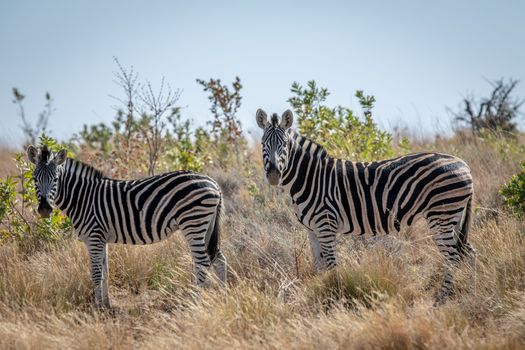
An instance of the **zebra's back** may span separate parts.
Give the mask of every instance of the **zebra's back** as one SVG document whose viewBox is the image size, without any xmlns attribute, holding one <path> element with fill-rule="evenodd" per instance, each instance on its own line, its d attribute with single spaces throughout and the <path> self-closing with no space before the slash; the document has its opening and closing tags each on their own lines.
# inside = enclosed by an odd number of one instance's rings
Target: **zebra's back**
<svg viewBox="0 0 525 350">
<path fill-rule="evenodd" d="M 451 155 L 439 153 L 417 153 L 382 161 L 369 163 L 353 162 L 337 159 L 329 160 L 332 170 L 332 188 L 326 197 L 326 208 L 335 208 L 339 231 L 344 233 L 371 234 L 397 232 L 404 227 L 410 226 L 417 218 L 422 216 L 429 220 L 444 213 L 449 214 L 462 211 L 473 194 L 472 181 L 469 167 L 460 159 Z"/>
</svg>

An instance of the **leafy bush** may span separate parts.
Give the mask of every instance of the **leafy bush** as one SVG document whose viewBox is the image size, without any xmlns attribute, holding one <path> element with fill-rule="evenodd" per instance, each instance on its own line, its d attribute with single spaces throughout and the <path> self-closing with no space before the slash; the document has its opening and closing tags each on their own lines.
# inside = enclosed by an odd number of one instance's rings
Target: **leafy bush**
<svg viewBox="0 0 525 350">
<path fill-rule="evenodd" d="M 341 106 L 332 107 L 326 106 L 326 100 L 329 95 L 328 89 L 318 87 L 314 80 L 308 82 L 306 88 L 294 81 L 291 90 L 294 96 L 288 99 L 294 110 L 297 120 L 298 129 L 301 134 L 326 147 L 329 152 L 333 156 L 367 161 L 385 158 L 393 155 L 392 136 L 388 133 L 379 129 L 373 119 L 371 111 L 375 102 L 375 97 L 366 95 L 362 91 L 358 90 L 355 95 L 364 111 L 364 121 L 360 118 L 349 108 Z M 407 142 L 402 140 L 404 146 Z"/>
<path fill-rule="evenodd" d="M 212 133 L 216 139 L 225 137 L 227 142 L 234 144 L 242 137 L 242 132 L 241 123 L 237 116 L 237 112 L 241 105 L 242 97 L 240 93 L 242 85 L 238 76 L 232 84 L 232 93 L 227 85 L 222 84 L 220 79 L 210 79 L 208 82 L 201 79 L 196 80 L 198 84 L 202 86 L 204 92 L 209 92 L 208 98 L 211 104 L 210 110 L 213 116 L 213 120 L 209 122 L 212 128 Z"/>
<path fill-rule="evenodd" d="M 151 174 L 152 167 L 148 166 L 151 153 L 141 130 L 150 128 L 151 119 L 145 117 L 138 119 L 125 117 L 125 113 L 119 112 L 110 127 L 102 123 L 90 126 L 85 125 L 78 140 L 82 148 L 90 155 L 94 153 L 96 157 L 90 157 L 94 165 L 102 169 L 111 168 L 110 176 L 128 178 L 142 176 L 146 173 Z M 209 134 L 203 128 L 197 128 L 193 130 L 191 121 L 182 119 L 181 112 L 177 108 L 171 115 L 167 117 L 162 132 L 157 142 L 160 147 L 153 168 L 161 172 L 181 169 L 196 171 L 201 171 L 207 163 L 211 162 L 210 151 L 212 147 Z M 133 170 L 132 174 L 129 170 Z"/>
<path fill-rule="evenodd" d="M 101 151 L 105 154 L 108 154 L 111 148 L 110 142 L 114 134 L 113 130 L 104 123 L 100 123 L 98 124 L 89 126 L 84 123 L 83 130 L 79 133 L 84 143 L 93 149 L 97 149 Z"/>
<path fill-rule="evenodd" d="M 503 197 L 503 201 L 518 218 L 522 218 L 525 213 L 525 163 L 521 165 L 522 169 L 521 172 L 511 177 L 508 183 L 504 184 L 501 189 L 500 193 Z"/>
<path fill-rule="evenodd" d="M 169 118 L 172 128 L 171 132 L 168 132 L 166 137 L 167 141 L 165 157 L 174 169 L 182 169 L 200 172 L 204 167 L 204 165 L 211 162 L 210 149 L 212 145 L 209 135 L 204 129 L 198 128 L 192 132 L 190 120 L 184 120 L 183 122 L 179 113 Z"/>
</svg>

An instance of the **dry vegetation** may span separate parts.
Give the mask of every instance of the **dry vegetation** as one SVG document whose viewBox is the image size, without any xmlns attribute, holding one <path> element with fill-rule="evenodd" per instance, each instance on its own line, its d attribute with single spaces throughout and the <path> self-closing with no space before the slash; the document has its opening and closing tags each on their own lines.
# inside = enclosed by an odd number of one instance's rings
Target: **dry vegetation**
<svg viewBox="0 0 525 350">
<path fill-rule="evenodd" d="M 157 349 L 161 348 L 218 349 L 346 348 L 353 349 L 457 348 L 484 349 L 525 347 L 525 259 L 524 224 L 504 212 L 497 190 L 517 170 L 519 164 L 491 145 L 466 139 L 456 138 L 415 145 L 414 149 L 432 149 L 457 154 L 471 165 L 476 184 L 476 219 L 470 238 L 478 253 L 476 262 L 462 265 L 457 274 L 457 293 L 442 307 L 433 307 L 433 296 L 440 284 L 440 257 L 422 222 L 403 235 L 360 239 L 341 236 L 338 248 L 340 266 L 334 271 L 318 275 L 313 272 L 306 234 L 296 221 L 286 197 L 278 190 L 269 187 L 258 174 L 248 176 L 239 170 L 208 170 L 209 174 L 218 180 L 225 192 L 226 206 L 222 244 L 232 270 L 229 287 L 224 291 L 218 288 L 196 289 L 192 283 L 190 256 L 184 240 L 177 236 L 165 242 L 145 247 L 114 245 L 110 246 L 110 292 L 117 310 L 113 315 L 93 310 L 87 254 L 82 243 L 70 237 L 46 249 L 33 249 L 13 243 L 0 244 L 0 349 L 67 348 Z M 12 169 L 11 160 L 2 151 L 2 169 Z M 250 157 L 260 168 L 260 152 L 252 148 Z M 249 189 L 251 185 L 259 190 L 255 196 Z"/>
</svg>

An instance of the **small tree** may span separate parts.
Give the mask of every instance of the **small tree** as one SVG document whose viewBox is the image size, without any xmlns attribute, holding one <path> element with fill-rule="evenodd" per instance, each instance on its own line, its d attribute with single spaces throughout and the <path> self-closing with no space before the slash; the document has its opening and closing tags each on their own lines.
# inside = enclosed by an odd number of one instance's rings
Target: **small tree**
<svg viewBox="0 0 525 350">
<path fill-rule="evenodd" d="M 115 61 L 119 69 L 115 74 L 115 83 L 121 88 L 124 93 L 124 98 L 112 97 L 121 103 L 121 107 L 117 110 L 117 118 L 113 125 L 116 130 L 116 133 L 124 137 L 124 143 L 129 154 L 130 150 L 130 141 L 132 137 L 139 137 L 143 139 L 147 145 L 148 173 L 150 176 L 155 174 L 155 170 L 164 146 L 163 137 L 166 125 L 166 119 L 178 113 L 180 109 L 176 105 L 180 96 L 180 90 L 173 90 L 170 85 L 166 83 L 163 76 L 158 92 L 154 90 L 149 80 L 142 84 L 138 80 L 138 75 L 131 66 L 128 70 L 122 66 L 116 57 Z"/>
<path fill-rule="evenodd" d="M 144 109 L 141 114 L 141 119 L 139 123 L 139 127 L 143 137 L 146 141 L 148 148 L 148 172 L 150 176 L 154 174 L 163 146 L 163 132 L 165 131 L 166 123 L 166 118 L 180 113 L 180 108 L 176 107 L 180 94 L 179 90 L 172 90 L 168 83 L 166 85 L 163 77 L 158 92 L 155 94 L 149 81 L 142 88 L 139 97 L 143 104 Z"/>
<path fill-rule="evenodd" d="M 210 111 L 212 112 L 213 120 L 209 123 L 212 127 L 212 133 L 218 141 L 221 136 L 226 136 L 227 141 L 232 144 L 236 144 L 242 136 L 242 131 L 241 124 L 237 116 L 237 112 L 241 104 L 242 97 L 240 93 L 242 86 L 239 77 L 236 77 L 232 85 L 232 90 L 227 86 L 222 84 L 220 79 L 211 79 L 208 81 L 197 79 L 197 83 L 203 86 L 203 91 L 211 93 L 208 97 L 211 103 Z"/>
<path fill-rule="evenodd" d="M 120 95 L 111 97 L 118 102 L 115 118 L 110 126 L 104 123 L 88 126 L 84 124 L 84 129 L 80 133 L 81 144 L 98 153 L 97 159 L 102 167 L 110 170 L 111 174 L 118 177 L 141 176 L 146 172 L 150 175 L 154 175 L 159 168 L 163 170 L 172 169 L 183 169 L 199 171 L 210 160 L 209 151 L 212 147 L 207 133 L 200 129 L 193 132 L 191 128 L 191 121 L 182 118 L 181 109 L 177 104 L 180 94 L 180 89 L 173 90 L 163 77 L 159 88 L 155 90 L 149 81 L 141 82 L 133 67 L 126 68 L 115 58 L 118 69 L 114 74 L 114 81 L 121 91 Z"/>
<path fill-rule="evenodd" d="M 53 104 L 53 100 L 49 92 L 46 92 L 45 97 L 46 102 L 43 110 L 39 114 L 35 125 L 34 126 L 27 120 L 23 103 L 25 96 L 15 87 L 12 88 L 13 98 L 12 102 L 18 107 L 18 114 L 21 119 L 22 123 L 21 128 L 26 138 L 26 143 L 35 144 L 39 136 L 47 132 L 47 128 L 50 117 L 54 111 Z"/>
<path fill-rule="evenodd" d="M 466 124 L 472 131 L 474 135 L 481 136 L 484 130 L 496 132 L 513 133 L 517 130 L 515 120 L 520 112 L 520 108 L 525 101 L 525 99 L 520 99 L 512 95 L 515 88 L 520 81 L 511 79 L 506 83 L 503 78 L 498 80 L 489 82 L 493 89 L 490 95 L 479 100 L 472 96 L 463 99 L 462 104 L 462 109 L 457 112 L 449 111 L 454 117 L 456 121 Z"/>
<path fill-rule="evenodd" d="M 197 78 L 197 83 L 200 84 L 205 92 L 209 92 L 208 98 L 211 103 L 210 111 L 212 112 L 213 119 L 207 123 L 211 126 L 211 140 L 214 146 L 213 153 L 213 159 L 217 161 L 221 166 L 228 166 L 233 161 L 241 165 L 241 156 L 244 154 L 246 142 L 242 133 L 242 127 L 237 115 L 238 110 L 241 105 L 242 97 L 240 93 L 242 85 L 238 76 L 231 85 L 231 89 L 226 85 L 222 84 L 221 79 L 210 79 L 208 82 Z M 202 130 L 198 132 L 202 133 Z"/>
</svg>

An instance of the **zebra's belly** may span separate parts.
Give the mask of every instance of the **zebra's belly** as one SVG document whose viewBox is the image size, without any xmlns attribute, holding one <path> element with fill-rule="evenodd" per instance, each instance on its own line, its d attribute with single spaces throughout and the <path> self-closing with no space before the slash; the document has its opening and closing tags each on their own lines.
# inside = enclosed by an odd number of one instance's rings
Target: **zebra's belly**
<svg viewBox="0 0 525 350">
<path fill-rule="evenodd" d="M 143 245 L 156 243 L 166 239 L 173 235 L 179 228 L 174 219 L 166 222 L 154 222 L 147 226 L 144 217 L 140 217 L 140 222 L 136 225 L 132 225 L 126 224 L 117 226 L 111 225 L 108 234 L 108 242 L 111 243 L 130 244 L 135 245 Z"/>
<path fill-rule="evenodd" d="M 336 212 L 328 210 L 315 213 L 304 213 L 297 205 L 295 211 L 298 221 L 309 230 L 318 232 L 320 228 L 327 229 L 331 229 L 339 234 L 370 235 L 374 235 L 395 234 L 407 228 L 406 217 L 401 219 L 392 213 L 388 214 L 381 214 L 356 216 L 355 213 L 351 213 L 351 217 L 341 215 L 342 211 Z M 416 215 L 415 219 L 417 219 L 422 215 Z"/>
<path fill-rule="evenodd" d="M 407 217 L 400 219 L 393 215 L 389 215 L 381 219 L 381 217 L 377 217 L 373 223 L 365 217 L 361 218 L 361 221 L 357 220 L 357 223 L 351 223 L 347 220 L 341 220 L 336 233 L 344 234 L 365 235 L 376 235 L 397 234 L 405 231 L 416 222 L 423 218 L 423 213 L 419 213 L 413 216 L 412 225 L 407 224 Z"/>
<path fill-rule="evenodd" d="M 385 230 L 382 226 L 376 227 L 372 227 L 369 225 L 363 225 L 363 227 L 356 225 L 350 225 L 347 223 L 339 226 L 337 230 L 337 234 L 352 235 L 383 235 L 396 232 L 394 233 L 400 232 L 394 228 L 393 230 Z"/>
<path fill-rule="evenodd" d="M 165 240 L 172 236 L 177 230 L 174 231 L 170 231 L 165 233 L 161 235 L 154 235 L 152 240 L 149 237 L 149 235 L 142 234 L 134 236 L 128 234 L 127 236 L 121 235 L 117 236 L 112 234 L 108 240 L 108 243 L 126 244 L 139 245 L 145 245 L 157 243 L 161 241 Z"/>
<path fill-rule="evenodd" d="M 370 207 L 377 209 L 375 205 L 371 205 L 364 203 L 355 203 L 350 201 L 351 197 L 338 201 L 326 197 L 319 205 L 312 205 L 312 202 L 294 203 L 294 210 L 298 221 L 308 229 L 312 231 L 327 230 L 342 234 L 349 234 L 362 235 L 366 234 L 373 235 L 394 233 L 399 231 L 401 225 L 396 213 L 390 211 L 386 212 L 380 212 L 376 210 L 371 210 Z"/>
</svg>

